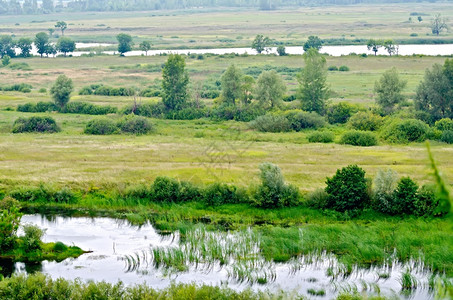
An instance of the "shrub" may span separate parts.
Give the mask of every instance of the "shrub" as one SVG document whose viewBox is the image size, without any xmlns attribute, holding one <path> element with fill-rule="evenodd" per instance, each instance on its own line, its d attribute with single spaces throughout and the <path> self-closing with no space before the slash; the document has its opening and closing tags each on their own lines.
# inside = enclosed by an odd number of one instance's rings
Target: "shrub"
<svg viewBox="0 0 453 300">
<path fill-rule="evenodd" d="M 27 93 L 31 92 L 32 86 L 28 84 L 24 83 L 20 83 L 22 84 L 15 84 L 10 86 L 6 86 L 2 88 L 1 89 L 1 90 L 6 91 L 16 91 L 20 92 Z"/>
<path fill-rule="evenodd" d="M 179 182 L 175 179 L 167 177 L 157 177 L 154 182 L 151 189 L 151 197 L 152 201 L 164 203 L 174 203 L 179 202 L 180 198 L 180 194 L 181 186 Z"/>
<path fill-rule="evenodd" d="M 414 203 L 414 214 L 418 216 L 431 216 L 435 215 L 435 211 L 439 203 L 439 201 L 435 194 L 435 186 L 429 185 L 424 185 L 419 189 L 416 201 Z"/>
<path fill-rule="evenodd" d="M 266 208 L 274 208 L 295 206 L 299 204 L 299 192 L 296 186 L 285 184 L 283 176 L 279 167 L 270 163 L 264 163 L 260 165 L 261 174 L 260 175 L 262 183 L 261 184 L 254 193 L 253 197 L 254 203 L 257 207 Z"/>
<path fill-rule="evenodd" d="M 44 235 L 45 231 L 45 230 L 41 229 L 37 226 L 35 225 L 27 224 L 22 226 L 24 231 L 24 235 L 23 240 L 24 244 L 24 250 L 28 252 L 31 251 L 41 250 L 41 240 Z"/>
<path fill-rule="evenodd" d="M 64 113 L 78 114 L 99 115 L 104 115 L 114 113 L 118 112 L 116 107 L 109 106 L 97 105 L 91 103 L 85 102 L 69 102 L 64 108 L 62 111 Z"/>
<path fill-rule="evenodd" d="M 53 102 L 38 102 L 37 104 L 29 103 L 18 105 L 17 110 L 17 111 L 24 112 L 28 112 L 32 113 L 39 112 L 48 112 L 57 110 L 57 108 Z"/>
<path fill-rule="evenodd" d="M 335 124 L 339 123 L 342 124 L 346 123 L 348 120 L 357 109 L 353 106 L 350 104 L 346 102 L 339 102 L 341 103 L 334 104 L 327 107 L 327 119 L 330 124 Z"/>
<path fill-rule="evenodd" d="M 105 118 L 98 118 L 92 120 L 88 122 L 85 128 L 84 133 L 88 134 L 99 135 L 107 135 L 117 133 L 118 128 L 113 120 Z"/>
<path fill-rule="evenodd" d="M 144 117 L 132 116 L 132 115 L 126 117 L 119 121 L 118 126 L 123 133 L 140 134 L 145 134 L 149 133 L 152 129 L 152 125 L 149 121 L 149 120 Z"/>
<path fill-rule="evenodd" d="M 178 110 L 174 110 L 166 113 L 165 117 L 167 118 L 165 119 L 184 120 L 191 120 L 203 118 L 208 116 L 208 114 L 207 110 L 203 108 L 188 107 Z"/>
<path fill-rule="evenodd" d="M 348 121 L 348 126 L 353 129 L 365 131 L 377 131 L 382 126 L 383 122 L 384 119 L 380 116 L 372 113 L 373 112 L 359 112 L 351 116 L 351 117 Z"/>
<path fill-rule="evenodd" d="M 337 171 L 335 175 L 331 178 L 327 178 L 326 183 L 327 185 L 325 190 L 328 195 L 327 202 L 327 207 L 342 212 L 362 209 L 369 200 L 367 190 L 367 181 L 365 178 L 365 171 L 356 165 L 350 165 Z"/>
<path fill-rule="evenodd" d="M 334 141 L 335 135 L 333 132 L 325 131 L 316 131 L 308 136 L 308 141 L 311 143 L 330 143 Z"/>
<path fill-rule="evenodd" d="M 343 72 L 346 71 L 350 71 L 349 67 L 344 65 L 340 66 L 338 70 Z"/>
<path fill-rule="evenodd" d="M 328 71 L 338 71 L 338 67 L 336 66 L 329 66 L 328 69 Z"/>
<path fill-rule="evenodd" d="M 233 120 L 245 122 L 249 122 L 255 119 L 260 116 L 265 115 L 265 110 L 260 106 L 256 105 L 236 106 L 224 104 L 216 107 L 211 111 L 211 118 L 219 120 Z"/>
<path fill-rule="evenodd" d="M 130 114 L 134 114 L 138 116 L 150 117 L 157 118 L 163 118 L 165 113 L 165 107 L 163 103 L 161 102 L 157 102 L 159 103 L 134 103 L 126 107 L 121 110 L 122 113 L 127 115 Z"/>
<path fill-rule="evenodd" d="M 440 139 L 441 141 L 449 144 L 453 144 L 453 130 L 449 130 L 442 132 Z"/>
<path fill-rule="evenodd" d="M 353 130 L 345 133 L 341 138 L 340 143 L 342 144 L 346 144 L 356 146 L 373 146 L 377 145 L 377 138 L 372 132 L 360 131 Z"/>
<path fill-rule="evenodd" d="M 388 121 L 386 125 L 382 128 L 381 132 L 381 136 L 386 140 L 393 143 L 421 142 L 425 140 L 429 129 L 428 125 L 422 121 L 414 119 L 407 119 L 405 120 L 392 120 Z"/>
<path fill-rule="evenodd" d="M 444 118 L 435 122 L 435 128 L 441 131 L 453 131 L 453 120 L 449 118 Z"/>
<path fill-rule="evenodd" d="M 68 250 L 68 245 L 67 247 L 64 243 L 60 242 L 56 242 L 53 247 L 53 250 L 58 253 L 64 252 Z"/>
<path fill-rule="evenodd" d="M 325 126 L 325 119 L 316 112 L 307 112 L 299 110 L 292 110 L 285 113 L 285 117 L 288 119 L 293 130 L 297 131 L 301 131 L 303 129 L 316 129 L 321 128 Z"/>
<path fill-rule="evenodd" d="M 219 183 L 215 183 L 210 185 L 204 190 L 203 195 L 203 199 L 206 204 L 212 206 L 216 206 L 224 204 L 237 203 L 241 202 L 241 198 L 239 197 L 237 188 L 234 186 Z"/>
<path fill-rule="evenodd" d="M 14 122 L 12 132 L 14 133 L 35 132 L 48 133 L 52 133 L 59 132 L 60 130 L 55 121 L 55 120 L 50 117 L 31 117 L 29 118 L 19 118 Z"/>
<path fill-rule="evenodd" d="M 57 191 L 48 186 L 42 184 L 37 187 L 20 187 L 10 192 L 10 196 L 19 201 L 24 202 L 39 202 L 46 203 L 50 202 L 63 203 L 67 203 L 69 204 L 77 202 L 77 198 L 73 191 L 67 188 L 62 189 Z"/>
<path fill-rule="evenodd" d="M 283 116 L 268 114 L 266 115 L 257 117 L 254 121 L 250 122 L 250 127 L 259 131 L 264 132 L 286 132 L 291 130 L 290 121 L 289 123 L 288 119 Z"/>
<path fill-rule="evenodd" d="M 392 200 L 393 202 L 391 206 L 391 210 L 389 213 L 393 215 L 403 214 L 407 214 L 409 215 L 413 213 L 415 209 L 415 204 L 417 200 L 418 196 L 418 186 L 413 180 L 408 177 L 404 177 L 400 179 L 400 180 L 393 194 Z"/>
<path fill-rule="evenodd" d="M 373 207 L 380 212 L 389 214 L 393 208 L 393 193 L 396 187 L 398 180 L 398 173 L 391 169 L 385 170 L 380 169 L 377 174 L 374 180 L 373 185 Z"/>
<path fill-rule="evenodd" d="M 107 86 L 95 84 L 92 85 L 83 87 L 79 92 L 79 95 L 88 95 L 95 94 L 93 95 L 114 96 L 131 96 L 135 94 L 135 90 L 132 88 L 127 88 L 123 87 L 115 88 Z"/>
<path fill-rule="evenodd" d="M 306 200 L 305 204 L 310 207 L 317 209 L 323 209 L 327 207 L 327 203 L 328 195 L 325 190 L 326 189 L 319 188 L 314 191 L 308 194 L 307 200 Z"/>
<path fill-rule="evenodd" d="M 16 234 L 19 227 L 20 222 L 22 215 L 19 211 L 19 208 L 15 206 L 6 207 L 0 210 L 0 250 L 5 250 L 13 248 L 15 246 Z"/>
</svg>

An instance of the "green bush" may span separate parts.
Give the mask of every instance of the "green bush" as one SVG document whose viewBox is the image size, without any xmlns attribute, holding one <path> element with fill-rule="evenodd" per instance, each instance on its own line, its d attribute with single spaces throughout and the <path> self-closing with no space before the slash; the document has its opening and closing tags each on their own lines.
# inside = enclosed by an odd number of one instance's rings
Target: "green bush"
<svg viewBox="0 0 453 300">
<path fill-rule="evenodd" d="M 0 89 L 0 90 L 7 91 L 16 91 L 20 92 L 27 93 L 31 92 L 32 87 L 30 84 L 22 83 L 20 84 L 14 84 L 10 86 L 5 86 L 1 88 Z"/>
<path fill-rule="evenodd" d="M 259 131 L 264 132 L 287 132 L 291 130 L 291 124 L 286 117 L 277 115 L 268 114 L 266 115 L 257 117 L 254 121 L 250 122 L 250 127 Z"/>
<path fill-rule="evenodd" d="M 338 71 L 338 67 L 333 65 L 334 66 L 329 66 L 328 69 L 328 71 Z"/>
<path fill-rule="evenodd" d="M 371 112 L 359 112 L 351 116 L 351 117 L 348 121 L 348 126 L 353 129 L 357 130 L 366 131 L 377 131 L 383 124 L 384 118 Z"/>
<path fill-rule="evenodd" d="M 83 87 L 79 92 L 79 95 L 89 95 L 94 94 L 92 95 L 114 96 L 131 96 L 135 94 L 135 89 L 131 88 L 119 87 L 121 88 L 115 88 L 107 86 L 95 84 L 92 85 Z"/>
<path fill-rule="evenodd" d="M 279 167 L 270 163 L 264 163 L 260 165 L 261 176 L 261 184 L 253 194 L 254 205 L 261 208 L 274 208 L 295 206 L 300 204 L 298 188 L 292 185 L 285 184 L 283 176 Z"/>
<path fill-rule="evenodd" d="M 315 112 L 307 112 L 300 110 L 292 110 L 285 113 L 285 117 L 287 118 L 290 123 L 292 129 L 296 131 L 300 131 L 303 129 L 318 129 L 324 127 L 326 123 L 324 118 Z"/>
<path fill-rule="evenodd" d="M 16 234 L 19 227 L 20 222 L 22 215 L 19 211 L 18 207 L 13 205 L 5 208 L 3 204 L 0 213 L 0 250 L 6 250 L 14 248 L 16 239 Z"/>
<path fill-rule="evenodd" d="M 309 135 L 308 136 L 308 141 L 311 143 L 330 143 L 334 141 L 335 135 L 333 132 L 325 131 L 316 131 Z"/>
<path fill-rule="evenodd" d="M 145 134 L 149 133 L 152 129 L 152 125 L 147 118 L 144 117 L 134 116 L 131 115 L 126 117 L 119 121 L 118 126 L 123 133 L 140 134 Z"/>
<path fill-rule="evenodd" d="M 151 200 L 155 202 L 164 203 L 175 203 L 182 202 L 182 200 L 190 201 L 192 199 L 187 199 L 187 197 L 182 197 L 184 196 L 183 191 L 183 185 L 177 180 L 172 178 L 166 177 L 157 177 L 154 182 L 151 188 Z M 185 184 L 185 189 L 187 193 L 188 184 Z"/>
<path fill-rule="evenodd" d="M 340 143 L 342 144 L 346 144 L 356 146 L 374 146 L 378 144 L 377 137 L 372 132 L 360 131 L 353 130 L 345 133 L 341 138 Z"/>
<path fill-rule="evenodd" d="M 60 130 L 55 121 L 55 120 L 50 117 L 31 117 L 29 118 L 19 118 L 14 122 L 12 132 L 15 133 L 35 132 L 46 133 L 52 133 L 59 132 Z"/>
<path fill-rule="evenodd" d="M 91 103 L 85 102 L 71 102 L 67 103 L 62 111 L 63 113 L 80 114 L 97 115 L 101 115 L 112 114 L 117 112 L 117 108 L 112 106 L 96 105 Z"/>
<path fill-rule="evenodd" d="M 413 180 L 408 177 L 403 177 L 399 181 L 392 198 L 393 205 L 391 205 L 392 209 L 389 213 L 393 215 L 397 215 L 404 214 L 410 215 L 414 213 L 415 209 L 415 204 L 418 198 L 418 186 Z"/>
<path fill-rule="evenodd" d="M 338 70 L 343 72 L 348 71 L 350 71 L 349 67 L 344 65 L 340 66 Z"/>
<path fill-rule="evenodd" d="M 421 142 L 425 140 L 429 131 L 429 126 L 421 120 L 411 119 L 402 120 L 394 119 L 387 122 L 381 130 L 381 134 L 382 138 L 392 143 L 400 143 L 417 142 Z"/>
<path fill-rule="evenodd" d="M 356 165 L 350 165 L 337 171 L 335 175 L 331 178 L 327 178 L 326 183 L 327 185 L 325 190 L 328 195 L 327 202 L 327 207 L 342 212 L 362 209 L 366 205 L 369 200 L 369 197 L 367 191 L 367 181 L 365 178 L 365 171 Z"/>
<path fill-rule="evenodd" d="M 206 204 L 212 206 L 216 206 L 224 204 L 239 203 L 242 201 L 241 196 L 239 195 L 237 187 L 225 184 L 218 183 L 214 183 L 205 188 L 203 192 L 203 199 Z"/>
<path fill-rule="evenodd" d="M 182 109 L 170 111 L 165 114 L 165 118 L 167 119 L 182 120 L 193 120 L 202 118 L 210 116 L 207 110 L 208 109 L 202 108 L 191 107 L 187 107 Z"/>
<path fill-rule="evenodd" d="M 441 141 L 449 144 L 453 144 L 453 130 L 448 130 L 443 132 L 440 139 Z"/>
<path fill-rule="evenodd" d="M 88 134 L 99 135 L 106 135 L 113 134 L 118 132 L 118 129 L 115 122 L 113 120 L 105 118 L 98 118 L 92 120 L 88 122 L 85 128 L 84 133 Z"/>
<path fill-rule="evenodd" d="M 357 108 L 346 102 L 339 102 L 341 103 L 334 104 L 327 107 L 327 111 L 326 113 L 328 122 L 331 124 L 343 124 L 347 122 L 352 115 L 353 113 L 357 111 Z"/>
<path fill-rule="evenodd" d="M 435 192 L 435 186 L 431 185 L 424 185 L 419 189 L 418 193 L 417 198 L 414 203 L 414 214 L 418 216 L 434 216 L 437 207 L 439 203 L 438 199 Z"/>
<path fill-rule="evenodd" d="M 127 106 L 121 110 L 121 113 L 128 115 L 130 114 L 134 114 L 138 116 L 150 117 L 157 118 L 162 118 L 165 116 L 166 110 L 164 105 L 161 101 L 157 103 L 135 103 Z"/>
<path fill-rule="evenodd" d="M 20 105 L 18 105 L 17 110 L 17 111 L 22 112 L 28 112 L 32 113 L 41 112 L 48 112 L 55 111 L 58 109 L 57 108 L 53 102 L 39 102 L 35 104 L 33 103 L 28 103 Z"/>
<path fill-rule="evenodd" d="M 41 250 L 41 240 L 44 235 L 45 231 L 45 230 L 40 229 L 37 225 L 27 224 L 22 226 L 24 231 L 24 237 L 22 238 L 24 243 L 23 246 L 25 251 L 29 252 L 39 250 Z"/>
<path fill-rule="evenodd" d="M 305 205 L 317 209 L 323 209 L 327 207 L 327 203 L 328 195 L 325 190 L 326 189 L 319 188 L 314 191 L 308 194 L 307 199 L 305 202 Z"/>
<path fill-rule="evenodd" d="M 58 253 L 64 252 L 68 250 L 68 246 L 67 246 L 63 243 L 58 241 L 58 242 L 55 243 L 53 247 L 53 251 L 54 251 Z"/>
<path fill-rule="evenodd" d="M 224 104 L 216 107 L 211 111 L 210 115 L 213 119 L 218 120 L 233 120 L 245 122 L 249 122 L 254 120 L 260 116 L 265 115 L 265 110 L 261 107 L 257 105 L 236 106 Z"/>
<path fill-rule="evenodd" d="M 397 185 L 398 179 L 398 173 L 390 169 L 386 170 L 382 170 L 380 169 L 375 177 L 373 184 L 373 205 L 374 209 L 383 213 L 389 214 L 393 209 L 393 193 Z"/>
<path fill-rule="evenodd" d="M 435 128 L 441 131 L 453 131 L 453 120 L 449 118 L 444 118 L 435 122 Z"/>
<path fill-rule="evenodd" d="M 10 196 L 15 199 L 22 202 L 35 202 L 47 203 L 51 202 L 60 203 L 65 203 L 69 204 L 77 202 L 77 198 L 74 192 L 67 188 L 64 188 L 60 190 L 56 190 L 46 185 L 41 184 L 37 187 L 19 187 L 10 192 Z"/>
</svg>

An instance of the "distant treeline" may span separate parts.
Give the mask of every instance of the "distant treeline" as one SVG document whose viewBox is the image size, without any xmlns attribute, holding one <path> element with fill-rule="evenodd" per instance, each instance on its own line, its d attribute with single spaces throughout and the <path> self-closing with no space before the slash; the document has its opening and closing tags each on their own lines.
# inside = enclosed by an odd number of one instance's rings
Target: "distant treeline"
<svg viewBox="0 0 453 300">
<path fill-rule="evenodd" d="M 74 0 L 70 1 L 56 0 L 44 0 L 40 1 L 36 0 L 0 0 L 0 14 L 35 14 L 68 11 L 123 11 L 146 10 L 182 9 L 191 8 L 199 8 L 203 7 L 207 8 L 224 7 L 241 7 L 258 8 L 264 10 L 271 10 L 283 7 L 308 6 L 337 5 L 345 5 L 367 3 L 379 4 L 380 3 L 391 3 L 420 2 L 420 0 Z M 453 0 L 430 0 L 430 2 L 453 2 Z"/>
</svg>

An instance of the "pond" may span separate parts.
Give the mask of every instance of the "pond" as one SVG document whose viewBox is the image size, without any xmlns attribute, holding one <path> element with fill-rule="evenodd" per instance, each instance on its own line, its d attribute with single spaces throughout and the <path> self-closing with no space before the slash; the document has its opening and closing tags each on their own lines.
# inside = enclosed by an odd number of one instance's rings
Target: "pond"
<svg viewBox="0 0 453 300">
<path fill-rule="evenodd" d="M 379 290 L 384 295 L 400 295 L 402 273 L 409 269 L 417 282 L 417 289 L 407 297 L 411 299 L 431 299 L 427 281 L 431 274 L 420 262 L 412 262 L 404 264 L 394 263 L 390 266 L 364 268 L 355 268 L 345 273 L 342 266 L 333 256 L 323 253 L 313 256 L 303 256 L 286 263 L 269 262 L 260 257 L 259 238 L 251 229 L 240 232 L 210 232 L 197 225 L 194 230 L 187 232 L 182 240 L 178 232 L 174 234 L 161 234 L 149 223 L 139 226 L 135 226 L 126 221 L 108 218 L 65 217 L 61 216 L 45 216 L 36 214 L 23 216 L 22 223 L 34 224 L 46 230 L 44 242 L 60 241 L 69 245 L 73 244 L 91 252 L 83 255 L 76 259 L 67 259 L 60 263 L 45 261 L 37 265 L 32 265 L 2 261 L 1 266 L 5 275 L 24 272 L 29 273 L 39 271 L 56 278 L 91 280 L 115 283 L 120 280 L 126 284 L 146 283 L 155 288 L 165 288 L 173 281 L 177 283 L 192 283 L 214 285 L 224 285 L 237 290 L 248 288 L 276 291 L 281 289 L 307 295 L 310 289 L 317 291 L 323 290 L 329 299 L 342 291 L 364 290 L 372 294 Z M 169 268 L 157 263 L 158 255 L 181 259 L 174 253 L 181 253 L 189 258 L 182 258 L 183 263 L 188 263 L 187 268 Z M 217 250 L 224 259 L 209 259 L 213 249 Z M 246 261 L 238 261 L 238 257 L 251 257 Z"/>
</svg>

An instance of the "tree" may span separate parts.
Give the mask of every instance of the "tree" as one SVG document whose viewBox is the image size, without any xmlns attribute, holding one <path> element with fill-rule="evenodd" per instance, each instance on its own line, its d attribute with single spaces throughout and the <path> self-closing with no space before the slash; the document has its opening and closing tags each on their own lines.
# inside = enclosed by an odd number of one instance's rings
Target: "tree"
<svg viewBox="0 0 453 300">
<path fill-rule="evenodd" d="M 299 85 L 298 97 L 301 99 L 302 109 L 309 111 L 314 111 L 320 114 L 324 114 L 325 108 L 325 103 L 329 97 L 330 91 L 326 83 L 327 75 L 326 64 L 326 60 L 316 49 L 312 48 L 303 54 L 305 65 L 298 77 Z"/>
<path fill-rule="evenodd" d="M 75 42 L 71 39 L 67 37 L 60 37 L 56 45 L 56 49 L 64 54 L 65 57 L 68 52 L 73 52 L 76 48 Z"/>
<path fill-rule="evenodd" d="M 447 19 L 446 18 L 442 18 L 440 14 L 436 14 L 434 18 L 431 21 L 431 27 L 432 33 L 438 36 L 444 29 L 448 29 L 447 23 Z"/>
<path fill-rule="evenodd" d="M 387 40 L 383 42 L 383 45 L 386 50 L 389 54 L 391 57 L 392 55 L 393 54 L 398 54 L 398 45 L 395 45 L 393 41 L 394 40 Z"/>
<path fill-rule="evenodd" d="M 64 36 L 64 32 L 67 28 L 68 25 L 67 24 L 65 21 L 58 21 L 55 26 L 55 28 L 59 28 L 61 30 L 62 36 Z"/>
<path fill-rule="evenodd" d="M 21 49 L 21 54 L 19 54 L 23 57 L 28 57 L 30 56 L 30 52 L 32 48 L 32 44 L 33 42 L 30 38 L 26 38 L 22 37 L 24 38 L 20 38 L 16 44 L 17 47 Z"/>
<path fill-rule="evenodd" d="M 282 45 L 281 45 L 277 47 L 277 52 L 279 56 L 284 56 L 289 55 L 286 52 L 286 48 Z"/>
<path fill-rule="evenodd" d="M 423 20 L 421 16 L 418 16 L 417 19 L 419 22 L 423 22 L 421 21 Z"/>
<path fill-rule="evenodd" d="M 130 35 L 122 33 L 121 33 L 116 36 L 116 37 L 118 41 L 118 51 L 123 57 L 124 53 L 131 51 L 133 45 L 132 38 Z"/>
<path fill-rule="evenodd" d="M 163 68 L 162 72 L 163 78 L 162 85 L 164 93 L 162 98 L 163 102 L 167 109 L 172 110 L 177 110 L 183 108 L 187 100 L 188 94 L 187 87 L 189 82 L 189 78 L 187 73 L 185 70 L 185 63 L 184 58 L 180 55 L 175 54 L 171 54 L 168 59 Z"/>
<path fill-rule="evenodd" d="M 374 90 L 377 95 L 376 103 L 382 108 L 385 114 L 389 114 L 393 112 L 396 105 L 400 104 L 404 99 L 402 92 L 407 85 L 407 81 L 400 79 L 398 72 L 396 68 L 393 68 L 384 72 L 384 73 L 379 80 L 375 82 Z"/>
<path fill-rule="evenodd" d="M 263 107 L 279 107 L 281 104 L 283 95 L 286 91 L 286 87 L 282 79 L 274 69 L 270 71 L 265 71 L 261 73 L 257 81 L 256 96 L 258 100 L 259 100 Z"/>
<path fill-rule="evenodd" d="M 140 50 L 144 51 L 146 56 L 147 56 L 147 52 L 151 49 L 151 43 L 148 41 L 144 41 L 142 42 L 141 42 L 139 46 Z"/>
<path fill-rule="evenodd" d="M 363 208 L 368 199 L 367 190 L 367 182 L 365 176 L 365 171 L 356 165 L 350 165 L 337 171 L 336 174 L 331 178 L 327 178 L 326 183 L 327 185 L 325 190 L 328 195 L 327 202 L 327 207 L 328 207 L 341 212 L 359 209 Z"/>
<path fill-rule="evenodd" d="M 241 71 L 232 64 L 227 69 L 221 76 L 221 83 L 223 100 L 229 104 L 236 105 L 235 101 L 240 97 L 242 93 L 241 86 L 241 82 L 243 75 Z"/>
<path fill-rule="evenodd" d="M 452 60 L 447 59 L 444 66 L 437 64 L 433 65 L 431 70 L 427 69 L 425 72 L 424 79 L 420 83 L 416 91 L 416 96 L 414 100 L 416 109 L 429 113 L 433 121 L 444 118 L 453 118 L 453 76 L 451 75 L 453 72 Z"/>
<path fill-rule="evenodd" d="M 367 44 L 367 49 L 373 51 L 375 53 L 375 57 L 376 56 L 379 49 L 380 48 L 382 47 L 382 42 L 378 40 L 370 39 Z"/>
<path fill-rule="evenodd" d="M 1 58 L 2 66 L 8 66 L 10 63 L 11 57 L 8 55 L 4 55 L 2 59 Z"/>
<path fill-rule="evenodd" d="M 16 236 L 17 231 L 19 227 L 20 222 L 22 215 L 19 211 L 18 202 L 10 197 L 6 197 L 1 201 L 0 218 L 0 250 L 3 252 L 14 247 Z"/>
<path fill-rule="evenodd" d="M 252 43 L 252 48 L 256 50 L 258 54 L 260 54 L 264 51 L 268 51 L 268 47 L 269 47 L 271 41 L 270 41 L 269 37 L 265 37 L 262 35 L 257 35 Z"/>
<path fill-rule="evenodd" d="M 53 28 L 49 28 L 48 30 L 50 38 L 51 36 L 52 38 L 54 31 L 55 33 L 55 29 Z"/>
<path fill-rule="evenodd" d="M 49 37 L 45 32 L 41 32 L 36 34 L 34 42 L 36 47 L 37 47 L 37 51 L 40 55 L 42 57 L 46 52 L 47 51 L 50 44 L 49 43 Z"/>
<path fill-rule="evenodd" d="M 15 46 L 11 36 L 7 35 L 1 35 L 0 38 L 0 57 L 2 58 L 6 55 L 8 55 L 10 57 L 14 57 L 15 55 L 14 46 Z"/>
<path fill-rule="evenodd" d="M 48 43 L 47 49 L 46 47 L 45 53 L 48 58 L 49 55 L 53 55 L 55 58 L 55 56 L 57 53 L 57 49 L 55 45 L 49 44 Z"/>
<path fill-rule="evenodd" d="M 50 91 L 50 93 L 55 102 L 55 104 L 61 109 L 59 110 L 63 110 L 67 103 L 69 102 L 70 96 L 73 90 L 73 83 L 71 79 L 64 75 L 60 75 L 57 79 L 55 83 L 52 87 Z"/>
<path fill-rule="evenodd" d="M 314 48 L 319 51 L 320 50 L 322 46 L 322 42 L 320 38 L 316 36 L 309 36 L 308 40 L 304 43 L 303 47 L 304 51 L 308 51 L 308 49 L 313 48 Z"/>
<path fill-rule="evenodd" d="M 252 101 L 253 97 L 252 93 L 255 82 L 254 78 L 252 76 L 246 75 L 243 78 L 241 86 L 242 96 L 242 101 L 244 105 L 246 105 Z"/>
</svg>

